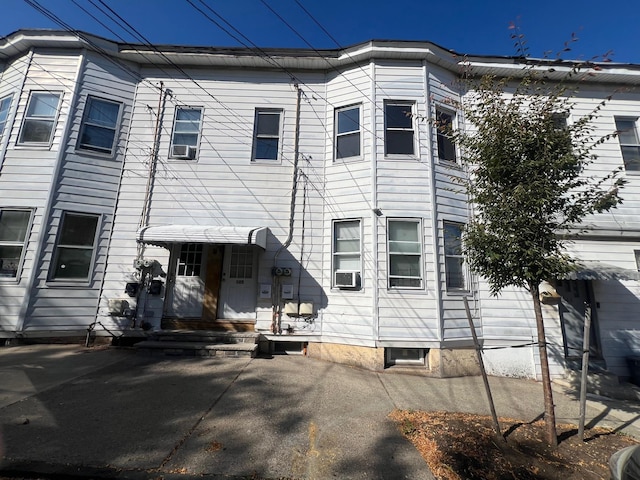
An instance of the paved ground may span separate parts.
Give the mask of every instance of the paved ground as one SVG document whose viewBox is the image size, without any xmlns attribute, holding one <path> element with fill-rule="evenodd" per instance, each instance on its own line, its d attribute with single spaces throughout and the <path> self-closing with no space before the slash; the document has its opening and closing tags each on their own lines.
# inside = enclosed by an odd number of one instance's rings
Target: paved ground
<svg viewBox="0 0 640 480">
<path fill-rule="evenodd" d="M 204 475 L 210 478 L 278 478 L 433 479 L 417 450 L 403 439 L 387 415 L 394 408 L 459 411 L 489 413 L 480 377 L 437 379 L 389 373 L 374 373 L 297 356 L 249 359 L 144 357 L 127 350 L 38 345 L 0 348 L 0 417 L 5 457 L 0 466 L 0 475 L 23 470 L 59 473 L 62 477 L 77 474 L 89 478 L 180 478 Z M 532 421 L 543 412 L 541 384 L 521 379 L 490 378 L 498 415 Z M 589 425 L 606 425 L 640 437 L 640 405 L 602 400 L 588 402 Z M 576 422 L 579 410 L 576 398 L 555 391 L 557 422 Z"/>
</svg>

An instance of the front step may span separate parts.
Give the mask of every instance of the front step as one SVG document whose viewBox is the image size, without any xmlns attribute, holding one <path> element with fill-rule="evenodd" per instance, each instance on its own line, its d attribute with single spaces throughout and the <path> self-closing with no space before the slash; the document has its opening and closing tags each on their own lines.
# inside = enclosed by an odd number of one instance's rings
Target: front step
<svg viewBox="0 0 640 480">
<path fill-rule="evenodd" d="M 151 335 L 150 339 L 138 343 L 134 346 L 138 352 L 154 355 L 211 357 L 215 356 L 232 357 L 248 357 L 253 358 L 257 355 L 259 334 L 246 332 L 191 331 L 160 331 Z"/>
</svg>

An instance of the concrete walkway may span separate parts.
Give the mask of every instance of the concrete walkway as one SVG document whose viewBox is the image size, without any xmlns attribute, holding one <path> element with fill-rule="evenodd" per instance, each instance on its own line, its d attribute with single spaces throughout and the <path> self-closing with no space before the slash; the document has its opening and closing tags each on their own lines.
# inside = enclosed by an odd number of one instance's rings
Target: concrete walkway
<svg viewBox="0 0 640 480">
<path fill-rule="evenodd" d="M 0 474 L 26 471 L 99 478 L 239 478 L 347 479 L 433 479 L 420 455 L 386 416 L 395 408 L 458 411 L 488 414 L 481 377 L 438 379 L 396 374 L 370 372 L 296 356 L 250 359 L 145 357 L 128 350 L 39 345 L 1 348 L 0 358 L 0 421 L 4 443 L 4 459 L 0 465 Z M 490 378 L 498 415 L 530 421 L 543 414 L 542 385 L 531 380 Z M 640 405 L 594 398 L 588 402 L 589 427 L 597 424 L 640 436 Z M 576 422 L 579 411 L 577 398 L 555 391 L 557 422 Z"/>
</svg>

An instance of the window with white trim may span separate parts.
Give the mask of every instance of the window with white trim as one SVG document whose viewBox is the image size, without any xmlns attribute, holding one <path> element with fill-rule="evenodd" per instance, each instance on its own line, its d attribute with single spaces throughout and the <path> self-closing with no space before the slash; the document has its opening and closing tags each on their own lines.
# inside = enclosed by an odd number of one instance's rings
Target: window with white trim
<svg viewBox="0 0 640 480">
<path fill-rule="evenodd" d="M 385 110 L 385 155 L 413 155 L 415 151 L 414 118 L 412 102 L 389 101 L 384 104 Z"/>
<path fill-rule="evenodd" d="M 464 225 L 459 223 L 448 222 L 444 222 L 443 228 L 444 232 L 445 265 L 446 283 L 446 287 L 447 291 L 464 291 L 468 290 L 465 271 L 466 271 L 465 263 L 462 248 L 462 236 Z"/>
<path fill-rule="evenodd" d="M 640 142 L 637 127 L 638 118 L 627 118 L 615 117 L 615 122 L 622 155 L 626 171 L 640 171 Z"/>
<path fill-rule="evenodd" d="M 113 154 L 118 122 L 120 113 L 121 103 L 106 100 L 89 96 L 86 103 L 83 121 L 80 132 L 78 144 L 78 148 L 107 154 Z"/>
<path fill-rule="evenodd" d="M 99 219 L 99 215 L 65 212 L 62 217 L 55 249 L 51 276 L 51 280 L 70 280 L 75 281 L 88 280 L 91 275 L 91 268 L 93 261 Z"/>
<path fill-rule="evenodd" d="M 388 219 L 388 282 L 389 288 L 422 288 L 423 284 L 421 222 L 417 220 L 406 220 Z"/>
<path fill-rule="evenodd" d="M 0 209 L 0 280 L 5 279 L 16 279 L 20 270 L 27 240 L 32 211 L 24 209 Z"/>
<path fill-rule="evenodd" d="M 361 276 L 361 224 L 360 220 L 342 220 L 338 221 L 334 221 L 333 228 L 332 263 L 332 285 L 335 287 L 346 288 L 356 288 L 360 286 Z"/>
<path fill-rule="evenodd" d="M 359 105 L 344 107 L 335 110 L 335 151 L 336 159 L 341 159 L 360 156 L 361 148 L 361 140 L 360 113 L 361 109 Z"/>
<path fill-rule="evenodd" d="M 441 160 L 452 162 L 456 162 L 456 147 L 450 136 L 453 130 L 455 116 L 453 113 L 445 111 L 441 109 L 436 109 L 436 122 L 437 136 L 438 158 Z"/>
<path fill-rule="evenodd" d="M 10 108 L 12 99 L 12 95 L 8 95 L 0 99 L 0 144 L 2 141 L 4 132 L 8 118 Z"/>
<path fill-rule="evenodd" d="M 198 107 L 177 107 L 176 109 L 171 140 L 170 157 L 178 159 L 194 159 L 196 155 L 201 130 L 202 116 L 202 108 Z"/>
<path fill-rule="evenodd" d="M 254 125 L 253 152 L 252 160 L 279 160 L 280 139 L 282 110 L 268 109 L 256 109 Z"/>
<path fill-rule="evenodd" d="M 56 121 L 62 93 L 58 92 L 33 91 L 30 95 L 18 142 L 19 144 L 50 145 L 54 134 Z"/>
</svg>

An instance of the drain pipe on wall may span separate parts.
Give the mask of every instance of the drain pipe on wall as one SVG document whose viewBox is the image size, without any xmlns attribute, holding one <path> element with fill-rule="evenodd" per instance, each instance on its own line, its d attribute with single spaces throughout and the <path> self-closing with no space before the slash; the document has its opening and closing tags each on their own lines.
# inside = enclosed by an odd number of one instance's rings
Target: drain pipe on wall
<svg viewBox="0 0 640 480">
<path fill-rule="evenodd" d="M 276 272 L 278 264 L 278 258 L 283 249 L 288 248 L 292 241 L 294 229 L 296 195 L 297 195 L 299 151 L 300 115 L 301 97 L 302 91 L 297 83 L 293 85 L 297 91 L 294 145 L 294 157 L 289 222 L 289 229 L 287 238 L 283 244 L 279 247 L 274 256 L 272 272 L 272 320 L 271 329 L 272 333 L 277 334 L 281 333 L 281 315 L 282 317 L 281 304 L 280 279 Z"/>
<path fill-rule="evenodd" d="M 142 229 L 148 225 L 151 201 L 151 197 L 154 181 L 158 157 L 162 119 L 167 95 L 171 95 L 171 90 L 167 89 L 165 91 L 163 82 L 161 80 L 159 88 L 158 108 L 157 109 L 152 148 L 149 160 L 148 176 L 145 191 L 145 195 L 142 209 L 139 221 L 138 229 Z M 142 322 L 139 321 L 140 305 L 140 298 L 146 286 L 152 279 L 152 274 L 143 268 L 139 273 L 140 276 L 139 287 L 136 293 L 136 304 L 133 319 L 133 326 L 140 326 Z M 138 241 L 136 260 L 140 260 L 144 257 L 145 244 Z M 150 293 L 146 292 L 142 308 L 143 316 L 147 307 L 149 294 Z M 149 105 L 147 108 L 152 111 L 152 109 Z"/>
</svg>

